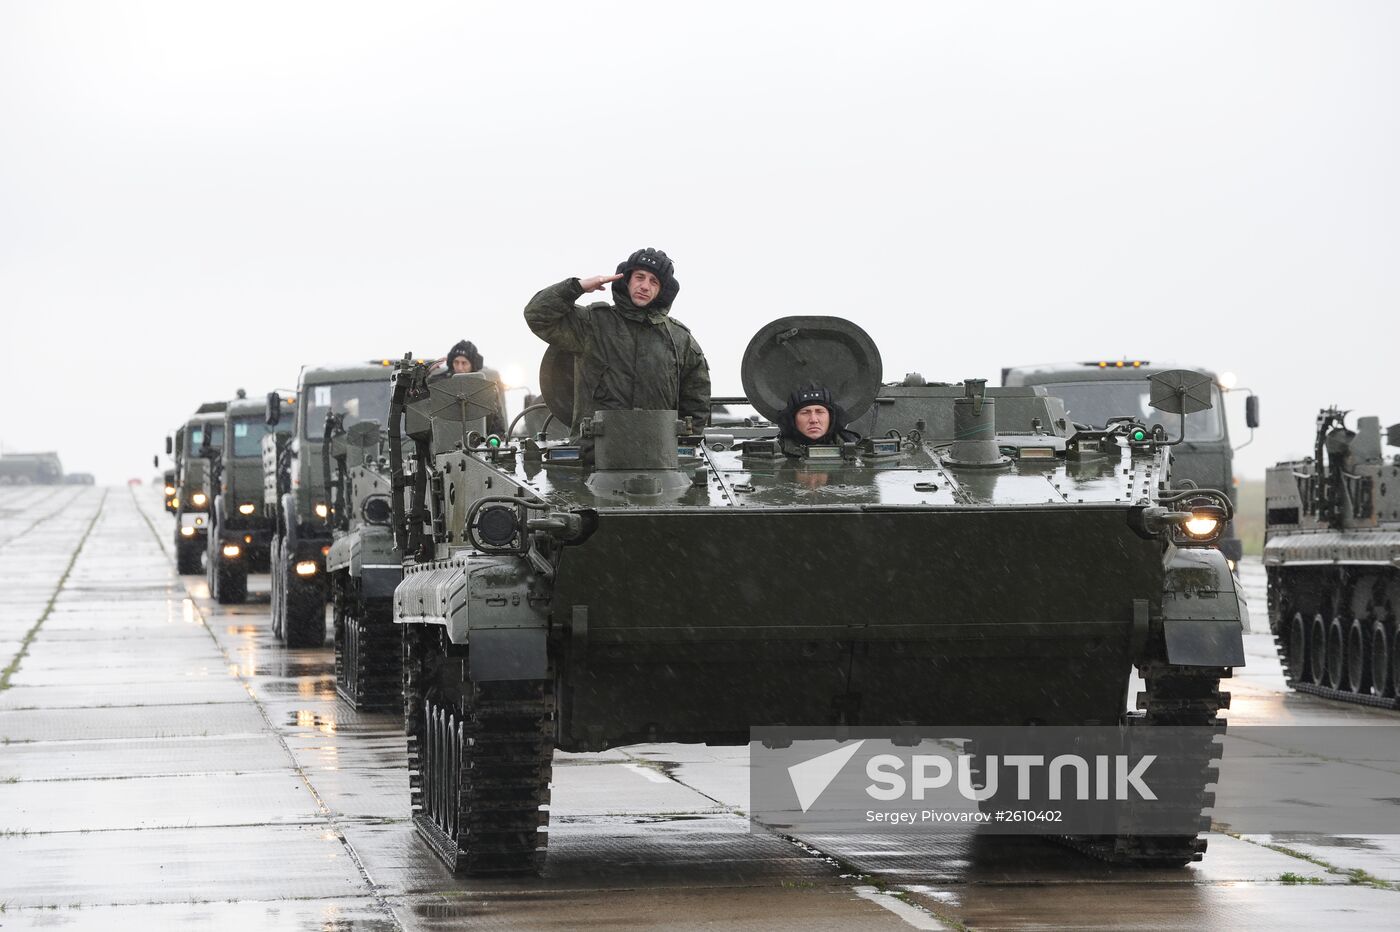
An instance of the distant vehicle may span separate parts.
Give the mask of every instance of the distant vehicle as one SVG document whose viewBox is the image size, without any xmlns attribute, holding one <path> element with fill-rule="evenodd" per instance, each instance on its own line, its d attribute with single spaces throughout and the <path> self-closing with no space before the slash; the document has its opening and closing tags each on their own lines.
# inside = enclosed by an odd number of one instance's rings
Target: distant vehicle
<svg viewBox="0 0 1400 932">
<path fill-rule="evenodd" d="M 391 361 L 386 359 L 341 365 L 305 366 L 301 372 L 295 396 L 293 422 L 284 433 L 270 433 L 262 440 L 264 504 L 273 525 L 270 560 L 273 632 L 290 647 L 323 645 L 326 634 L 325 610 L 329 595 L 325 559 L 332 542 L 331 514 L 323 451 L 326 414 L 339 415 L 346 430 L 359 422 L 384 423 L 388 416 Z M 265 415 L 267 426 L 276 428 L 283 422 L 281 397 L 269 394 Z"/>
<path fill-rule="evenodd" d="M 1011 367 L 1002 370 L 1003 386 L 1044 386 L 1049 393 L 1064 400 L 1068 420 L 1092 428 L 1103 428 L 1109 418 L 1130 414 L 1150 423 L 1155 416 L 1149 408 L 1150 380 L 1154 374 L 1180 367 L 1151 364 L 1148 360 L 1096 360 Z M 1187 416 L 1187 441 L 1172 449 L 1173 483 L 1225 491 L 1237 505 L 1237 492 L 1233 471 L 1233 451 L 1223 403 L 1223 387 L 1213 373 L 1205 372 L 1214 379 L 1212 407 Z M 1242 557 L 1242 545 L 1231 522 L 1219 540 L 1219 548 L 1233 564 Z M 1259 425 L 1258 397 L 1249 392 L 1246 403 L 1246 423 L 1251 431 Z M 1169 418 L 1163 422 L 1170 436 L 1174 436 L 1175 424 Z"/>
<path fill-rule="evenodd" d="M 1400 627 L 1400 571 L 1397 567 L 1397 542 L 1400 538 L 1400 456 L 1384 457 L 1380 421 L 1375 417 L 1358 417 L 1354 431 L 1345 427 L 1346 411 L 1327 407 L 1317 416 L 1313 457 L 1281 463 L 1267 470 L 1264 563 L 1267 573 L 1270 626 L 1290 685 L 1296 690 L 1338 700 L 1400 710 Z M 1400 423 L 1385 431 L 1385 444 L 1400 448 Z"/>
<path fill-rule="evenodd" d="M 60 484 L 65 480 L 60 459 L 56 452 L 42 452 L 40 453 L 12 453 L 0 454 L 0 485 L 45 485 Z"/>
<path fill-rule="evenodd" d="M 271 429 L 266 423 L 264 399 L 251 400 L 241 389 L 237 397 L 226 404 L 219 444 L 208 446 L 205 490 L 210 506 L 205 565 L 210 595 L 221 604 L 236 604 L 246 600 L 248 574 L 269 571 L 273 522 L 263 510 L 262 440 Z M 283 411 L 290 414 L 290 401 L 283 400 Z"/>
<path fill-rule="evenodd" d="M 176 518 L 175 543 L 177 571 L 184 576 L 201 572 L 201 559 L 207 545 L 208 513 L 211 503 L 206 487 L 207 460 L 200 453 L 206 447 L 220 448 L 223 438 L 223 413 L 228 403 L 220 401 L 203 403 L 175 434 L 166 438 L 166 451 L 175 461 L 173 491 L 167 501 L 167 510 L 172 508 Z"/>
<path fill-rule="evenodd" d="M 63 483 L 67 485 L 95 485 L 95 476 L 90 473 L 69 473 L 64 476 Z M 128 480 L 130 484 L 141 485 L 143 480 L 137 479 Z"/>
</svg>

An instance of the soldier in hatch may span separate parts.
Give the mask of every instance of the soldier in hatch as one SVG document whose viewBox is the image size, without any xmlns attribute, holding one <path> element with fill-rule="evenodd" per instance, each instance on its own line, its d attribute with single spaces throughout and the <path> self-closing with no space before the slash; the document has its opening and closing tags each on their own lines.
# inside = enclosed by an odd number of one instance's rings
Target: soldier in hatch
<svg viewBox="0 0 1400 932">
<path fill-rule="evenodd" d="M 801 455 L 801 448 L 814 445 L 836 445 L 859 440 L 860 436 L 847 427 L 848 418 L 843 409 L 833 401 L 831 393 L 825 386 L 809 385 L 793 392 L 786 406 L 777 418 L 784 452 L 794 456 Z"/>
<path fill-rule="evenodd" d="M 615 274 L 568 279 L 539 291 L 525 307 L 525 318 L 534 333 L 556 348 L 576 355 L 574 414 L 576 422 L 600 410 L 675 409 L 681 417 L 689 417 L 698 431 L 709 418 L 710 386 L 708 366 L 700 346 L 687 327 L 668 314 L 679 290 L 672 261 L 661 250 L 640 249 L 618 265 Z M 583 294 L 598 291 L 610 283 L 614 305 L 600 302 L 580 307 L 574 303 Z"/>
</svg>

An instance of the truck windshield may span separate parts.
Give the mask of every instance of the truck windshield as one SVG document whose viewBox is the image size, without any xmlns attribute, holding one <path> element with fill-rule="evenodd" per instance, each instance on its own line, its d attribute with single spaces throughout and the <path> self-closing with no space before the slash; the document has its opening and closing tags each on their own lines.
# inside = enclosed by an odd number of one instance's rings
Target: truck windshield
<svg viewBox="0 0 1400 932">
<path fill-rule="evenodd" d="M 305 412 L 303 435 L 306 439 L 319 441 L 324 438 L 325 418 L 328 411 L 344 414 L 344 427 L 348 428 L 357 422 L 368 421 L 382 424 L 387 421 L 390 391 L 390 383 L 387 376 L 382 380 L 333 383 L 310 386 L 302 395 L 307 401 Z"/>
<path fill-rule="evenodd" d="M 1172 440 L 1178 436 L 1179 416 L 1166 414 L 1149 406 L 1150 383 L 1146 381 L 1104 381 L 1049 383 L 1044 386 L 1048 394 L 1063 399 L 1071 421 L 1097 428 L 1104 427 L 1108 419 L 1114 417 L 1134 417 L 1146 424 L 1161 423 Z M 1225 436 L 1221 413 L 1223 409 L 1222 397 L 1218 387 L 1212 386 L 1213 408 L 1187 415 L 1187 442 L 1223 440 Z"/>
<path fill-rule="evenodd" d="M 261 439 L 271 430 L 267 426 L 263 417 L 251 416 L 233 419 L 233 447 L 232 454 L 233 458 L 261 457 Z"/>
<path fill-rule="evenodd" d="M 211 448 L 218 449 L 222 447 L 224 440 L 224 428 L 222 424 L 193 425 L 187 432 L 189 443 L 188 451 L 192 454 L 197 454 L 204 445 L 206 430 L 209 438 L 208 443 Z"/>
</svg>

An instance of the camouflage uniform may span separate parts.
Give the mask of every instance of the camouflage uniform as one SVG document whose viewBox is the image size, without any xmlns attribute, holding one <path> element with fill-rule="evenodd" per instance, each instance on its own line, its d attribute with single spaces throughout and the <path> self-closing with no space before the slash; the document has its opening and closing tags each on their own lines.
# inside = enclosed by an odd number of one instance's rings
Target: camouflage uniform
<svg viewBox="0 0 1400 932">
<path fill-rule="evenodd" d="M 584 293 L 578 278 L 571 278 L 539 291 L 525 307 L 525 318 L 534 333 L 553 346 L 576 355 L 574 410 L 576 421 L 599 410 L 676 409 L 681 417 L 691 416 L 700 424 L 708 422 L 710 395 L 709 368 L 702 351 L 687 327 L 669 316 L 669 295 L 665 292 L 643 309 L 631 303 L 624 279 L 612 284 L 615 307 L 603 301 L 578 308 L 574 302 Z"/>
</svg>

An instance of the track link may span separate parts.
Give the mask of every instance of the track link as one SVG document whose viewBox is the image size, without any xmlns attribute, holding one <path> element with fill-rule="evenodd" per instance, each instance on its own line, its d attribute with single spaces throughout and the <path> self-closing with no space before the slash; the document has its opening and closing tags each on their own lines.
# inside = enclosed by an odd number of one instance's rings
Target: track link
<svg viewBox="0 0 1400 932">
<path fill-rule="evenodd" d="M 338 572 L 332 584 L 336 685 L 338 694 L 357 711 L 386 711 L 399 709 L 402 699 L 403 676 L 401 634 L 392 619 L 392 599 L 362 599 L 357 580 Z"/>
<path fill-rule="evenodd" d="M 404 630 L 405 727 L 407 734 L 413 820 L 421 835 L 452 870 L 472 875 L 541 873 L 546 853 L 550 775 L 552 770 L 554 701 L 552 679 L 475 683 L 468 676 L 465 650 L 446 643 L 444 630 L 435 626 L 405 625 Z"/>
<path fill-rule="evenodd" d="M 1210 829 L 1210 819 L 1202 811 L 1214 805 L 1214 794 L 1205 787 L 1217 780 L 1217 762 L 1224 748 L 1213 737 L 1224 732 L 1226 726 L 1216 713 L 1229 706 L 1230 695 L 1218 689 L 1220 679 L 1231 676 L 1229 668 L 1187 668 L 1152 662 L 1140 670 L 1146 686 L 1137 703 L 1141 712 L 1128 716 L 1129 727 L 1184 726 L 1194 729 L 1181 751 L 1194 766 L 1190 769 L 1198 775 L 1194 783 L 1194 809 L 1180 814 L 1184 825 L 1197 818 L 1197 832 L 1187 835 L 1057 836 L 1058 841 L 1084 854 L 1116 864 L 1139 867 L 1179 867 L 1202 858 L 1208 842 L 1198 834 Z"/>
</svg>

